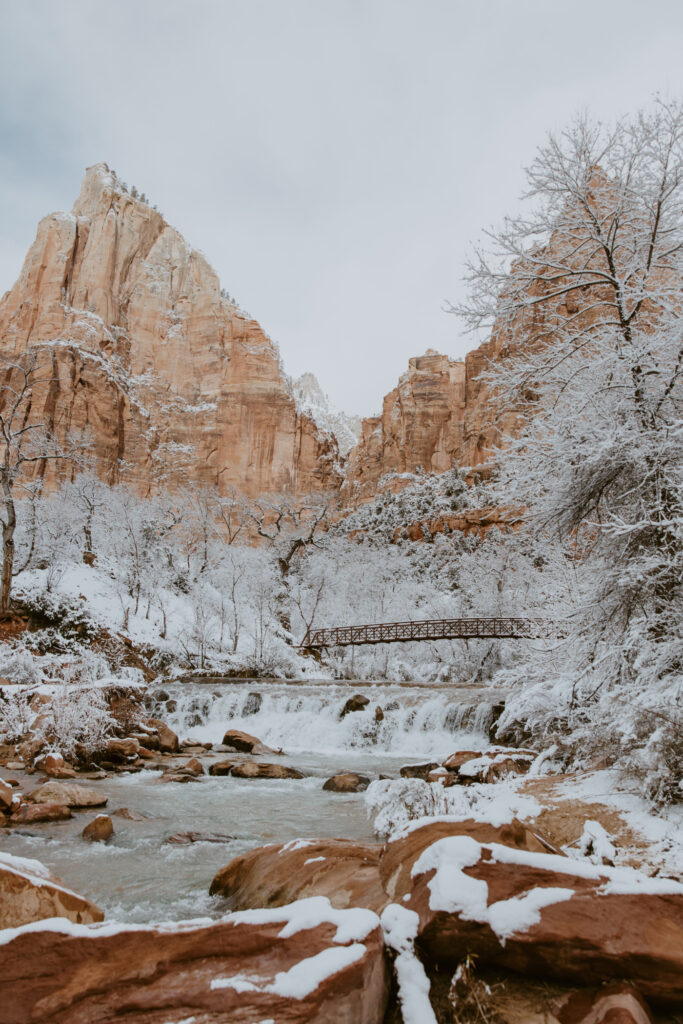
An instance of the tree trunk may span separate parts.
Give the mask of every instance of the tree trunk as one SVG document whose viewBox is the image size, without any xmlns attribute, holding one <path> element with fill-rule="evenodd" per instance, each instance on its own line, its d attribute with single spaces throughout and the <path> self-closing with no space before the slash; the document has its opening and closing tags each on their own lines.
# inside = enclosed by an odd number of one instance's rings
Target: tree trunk
<svg viewBox="0 0 683 1024">
<path fill-rule="evenodd" d="M 9 611 L 14 557 L 14 538 L 16 527 L 16 513 L 13 498 L 8 484 L 5 480 L 3 484 L 5 509 L 5 518 L 2 529 L 3 554 L 2 575 L 0 589 L 0 613 L 4 614 Z"/>
</svg>

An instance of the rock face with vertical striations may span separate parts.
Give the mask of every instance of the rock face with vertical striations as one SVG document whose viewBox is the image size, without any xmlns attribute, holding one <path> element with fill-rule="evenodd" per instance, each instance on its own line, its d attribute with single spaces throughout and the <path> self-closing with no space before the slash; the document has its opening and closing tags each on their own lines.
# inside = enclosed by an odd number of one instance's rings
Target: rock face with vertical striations
<svg viewBox="0 0 683 1024">
<path fill-rule="evenodd" d="M 463 440 L 466 380 L 464 363 L 453 360 L 430 349 L 422 356 L 410 359 L 408 371 L 402 375 L 396 388 L 384 397 L 382 415 L 363 419 L 359 443 L 350 451 L 347 468 L 348 492 L 350 496 L 366 497 L 376 493 L 379 480 L 386 474 L 414 473 L 421 470 L 438 473 L 446 471 L 458 462 Z"/>
<path fill-rule="evenodd" d="M 33 388 L 31 419 L 44 423 L 58 436 L 87 441 L 101 475 L 110 482 L 127 481 L 145 495 L 161 484 L 192 480 L 253 495 L 288 490 L 302 493 L 336 487 L 340 484 L 339 451 L 334 437 L 319 430 L 311 418 L 299 412 L 276 348 L 260 327 L 221 293 L 218 278 L 204 257 L 144 201 L 131 195 L 104 163 L 88 168 L 73 212 L 53 214 L 42 220 L 18 281 L 0 302 L 0 350 L 14 361 L 33 353 L 37 383 Z M 72 472 L 66 463 L 53 463 L 47 474 Z"/>
</svg>

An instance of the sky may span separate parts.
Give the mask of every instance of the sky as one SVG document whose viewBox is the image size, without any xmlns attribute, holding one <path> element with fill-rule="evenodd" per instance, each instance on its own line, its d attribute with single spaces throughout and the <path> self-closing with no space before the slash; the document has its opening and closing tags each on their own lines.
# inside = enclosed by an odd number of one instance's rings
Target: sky
<svg viewBox="0 0 683 1024">
<path fill-rule="evenodd" d="M 559 131 L 581 110 L 607 120 L 648 105 L 654 93 L 683 95 L 683 2 L 673 0 L 333 0 L 0 0 L 0 294 L 13 285 L 42 215 L 74 205 L 85 167 L 104 160 L 128 183 L 146 193 L 190 244 L 204 252 L 224 286 L 279 345 L 286 370 L 292 376 L 313 371 L 335 405 L 350 413 L 373 414 L 413 357 L 431 347 L 459 359 L 477 343 L 445 306 L 463 298 L 466 256 L 482 231 L 518 209 L 526 167 L 549 131 Z"/>
</svg>

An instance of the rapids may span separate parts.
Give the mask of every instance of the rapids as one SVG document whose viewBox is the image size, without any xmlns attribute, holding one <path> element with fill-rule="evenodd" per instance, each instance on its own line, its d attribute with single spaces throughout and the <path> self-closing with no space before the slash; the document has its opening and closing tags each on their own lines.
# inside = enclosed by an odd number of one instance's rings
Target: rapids
<svg viewBox="0 0 683 1024">
<path fill-rule="evenodd" d="M 307 774 L 304 780 L 253 780 L 206 776 L 193 784 L 160 784 L 158 770 L 119 775 L 96 782 L 82 781 L 104 791 L 109 799 L 104 814 L 123 806 L 147 816 L 139 822 L 113 815 L 115 834 L 107 844 L 87 844 L 79 833 L 96 812 L 76 812 L 72 821 L 5 830 L 2 845 L 9 853 L 39 859 L 70 886 L 102 907 L 108 918 L 134 922 L 216 916 L 226 911 L 225 901 L 207 895 L 213 874 L 238 854 L 259 845 L 284 842 L 297 837 L 342 837 L 373 840 L 362 794 L 336 795 L 322 791 L 324 778 L 349 768 L 375 778 L 380 774 L 397 775 L 402 764 L 443 758 L 455 749 L 485 743 L 495 696 L 485 690 L 377 683 L 283 682 L 249 680 L 204 684 L 171 683 L 158 692 L 151 710 L 182 737 L 218 744 L 228 726 L 246 731 L 285 753 L 258 759 L 295 765 Z M 163 842 L 172 834 L 189 831 L 223 833 L 232 837 L 228 844 L 199 843 L 177 846 Z M 346 700 L 357 692 L 371 698 L 366 710 L 339 717 Z M 383 720 L 374 719 L 377 705 L 383 708 Z M 30 776 L 23 780 L 28 791 L 35 785 Z"/>
</svg>

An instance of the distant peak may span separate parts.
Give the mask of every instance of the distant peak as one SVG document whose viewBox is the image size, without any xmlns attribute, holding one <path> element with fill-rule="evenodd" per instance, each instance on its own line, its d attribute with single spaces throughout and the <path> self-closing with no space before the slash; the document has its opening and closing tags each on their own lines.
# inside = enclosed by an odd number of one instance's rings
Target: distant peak
<svg viewBox="0 0 683 1024">
<path fill-rule="evenodd" d="M 79 196 L 75 203 L 72 211 L 74 215 L 92 218 L 101 207 L 103 202 L 108 203 L 114 195 L 126 196 L 145 205 L 151 205 L 148 200 L 146 194 L 138 189 L 135 185 L 129 186 L 106 162 L 100 162 L 87 168 L 82 182 Z"/>
</svg>

